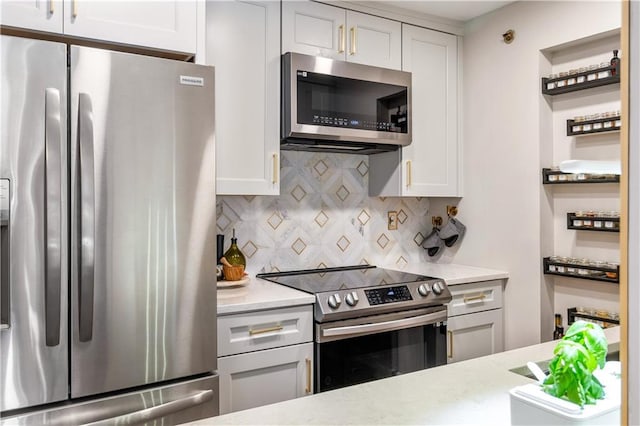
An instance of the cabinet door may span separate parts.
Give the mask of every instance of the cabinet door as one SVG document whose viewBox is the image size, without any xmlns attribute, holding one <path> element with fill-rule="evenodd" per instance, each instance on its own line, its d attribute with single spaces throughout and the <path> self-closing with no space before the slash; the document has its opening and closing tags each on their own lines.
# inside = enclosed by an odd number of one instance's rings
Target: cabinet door
<svg viewBox="0 0 640 426">
<path fill-rule="evenodd" d="M 412 143 L 402 150 L 402 163 L 405 173 L 402 174 L 404 196 L 459 196 L 459 153 L 458 128 L 458 65 L 457 36 L 403 24 L 403 70 L 412 72 Z"/>
<path fill-rule="evenodd" d="M 62 33 L 63 29 L 63 9 L 62 0 L 26 0 L 8 1 L 2 0 L 0 3 L 0 24 L 8 26 L 31 29 L 49 32 Z"/>
<path fill-rule="evenodd" d="M 196 53 L 196 2 L 175 0 L 163 1 L 125 1 L 87 0 L 65 0 L 65 6 L 64 33 L 69 35 L 181 52 Z"/>
<path fill-rule="evenodd" d="M 456 362 L 504 351 L 503 322 L 503 309 L 495 309 L 476 313 L 451 317 L 447 321 L 447 331 L 448 335 L 447 348 L 447 357 L 448 363 Z"/>
<path fill-rule="evenodd" d="M 347 52 L 346 61 L 400 70 L 402 66 L 401 55 L 401 49 L 402 27 L 400 22 L 351 11 L 347 11 Z"/>
<path fill-rule="evenodd" d="M 293 52 L 341 60 L 345 59 L 347 31 L 345 23 L 345 10 L 340 8 L 318 3 L 306 1 L 282 1 L 282 53 Z"/>
<path fill-rule="evenodd" d="M 208 64 L 215 66 L 216 80 L 216 155 L 217 193 L 228 195 L 279 195 L 280 99 L 280 3 L 275 1 L 215 1 L 207 3 L 207 24 L 206 59 Z"/>
<path fill-rule="evenodd" d="M 300 397 L 313 392 L 313 343 L 296 345 L 218 358 L 218 373 L 220 377 L 220 414 L 232 412 Z"/>
</svg>

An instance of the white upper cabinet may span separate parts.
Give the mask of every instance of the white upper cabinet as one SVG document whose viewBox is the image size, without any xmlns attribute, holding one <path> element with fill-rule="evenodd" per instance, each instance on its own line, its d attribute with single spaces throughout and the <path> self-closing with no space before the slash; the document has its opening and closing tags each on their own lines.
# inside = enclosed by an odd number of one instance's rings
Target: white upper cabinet
<svg viewBox="0 0 640 426">
<path fill-rule="evenodd" d="M 412 73 L 412 143 L 400 151 L 370 156 L 370 196 L 461 196 L 460 182 L 461 162 L 458 133 L 458 41 L 456 36 L 409 25 L 403 24 L 402 61 L 404 70 Z"/>
<path fill-rule="evenodd" d="M 196 53 L 196 28 L 197 2 L 176 0 L 152 1 L 60 0 L 50 0 L 6 1 L 2 0 L 2 24 L 11 26 L 86 38 L 102 41 L 140 46 L 180 52 Z"/>
<path fill-rule="evenodd" d="M 337 7 L 306 1 L 282 1 L 282 53 L 293 52 L 341 60 L 345 59 L 346 44 L 345 10 Z"/>
<path fill-rule="evenodd" d="M 0 24 L 10 26 L 57 33 L 62 33 L 63 29 L 63 7 L 62 0 L 26 0 L 8 1 L 2 0 L 0 3 Z"/>
<path fill-rule="evenodd" d="M 136 45 L 181 52 L 196 52 L 196 2 L 175 0 L 168 1 L 121 1 L 68 0 L 65 4 L 64 34 L 119 43 Z"/>
<path fill-rule="evenodd" d="M 347 10 L 346 19 L 348 31 L 346 35 L 347 39 L 347 50 L 346 61 L 381 67 L 400 70 L 402 63 L 401 57 L 402 35 L 402 24 L 399 22 Z"/>
<path fill-rule="evenodd" d="M 215 66 L 216 89 L 215 98 L 217 194 L 230 195 L 279 195 L 280 103 L 280 3 L 276 1 L 215 1 L 207 3 L 206 48 L 206 63 Z"/>
<path fill-rule="evenodd" d="M 401 44 L 402 30 L 399 22 L 314 2 L 284 1 L 282 5 L 282 53 L 293 52 L 394 69 L 401 69 Z"/>
</svg>

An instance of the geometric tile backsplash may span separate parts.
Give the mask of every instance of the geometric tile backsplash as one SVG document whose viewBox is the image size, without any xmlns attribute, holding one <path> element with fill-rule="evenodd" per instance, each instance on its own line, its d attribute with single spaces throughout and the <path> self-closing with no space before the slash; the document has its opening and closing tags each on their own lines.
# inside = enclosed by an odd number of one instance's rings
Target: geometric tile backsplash
<svg viewBox="0 0 640 426">
<path fill-rule="evenodd" d="M 392 264 L 402 265 L 409 262 L 425 261 L 425 250 L 420 246 L 424 237 L 432 229 L 428 198 L 368 197 L 368 155 L 281 151 L 281 187 L 279 196 L 217 196 L 217 233 L 225 235 L 225 251 L 229 244 L 234 227 L 238 243 L 247 260 L 247 272 L 252 275 L 265 272 L 352 265 L 366 263 L 375 265 Z M 387 229 L 387 211 L 398 211 L 398 230 Z"/>
</svg>

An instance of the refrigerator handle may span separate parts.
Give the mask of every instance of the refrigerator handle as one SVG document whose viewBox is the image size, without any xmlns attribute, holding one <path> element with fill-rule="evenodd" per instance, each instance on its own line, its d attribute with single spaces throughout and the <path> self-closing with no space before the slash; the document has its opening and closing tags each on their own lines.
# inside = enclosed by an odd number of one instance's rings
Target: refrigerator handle
<svg viewBox="0 0 640 426">
<path fill-rule="evenodd" d="M 86 424 L 84 426 L 104 426 L 118 424 L 140 424 L 169 415 L 200 405 L 213 399 L 214 394 L 213 390 L 209 389 L 184 398 L 178 399 L 170 402 L 123 415 Z"/>
<path fill-rule="evenodd" d="M 59 89 L 47 88 L 45 92 L 45 195 L 45 232 L 46 236 L 45 259 L 45 333 L 47 346 L 56 346 L 60 344 L 61 307 L 61 203 L 61 177 L 62 173 L 61 152 L 61 102 Z"/>
<path fill-rule="evenodd" d="M 91 97 L 85 93 L 79 93 L 78 125 L 79 173 L 79 212 L 78 216 L 79 226 L 79 264 L 80 268 L 78 280 L 79 302 L 79 341 L 84 342 L 92 340 L 94 297 L 94 238 L 95 226 L 94 157 L 93 118 Z"/>
</svg>

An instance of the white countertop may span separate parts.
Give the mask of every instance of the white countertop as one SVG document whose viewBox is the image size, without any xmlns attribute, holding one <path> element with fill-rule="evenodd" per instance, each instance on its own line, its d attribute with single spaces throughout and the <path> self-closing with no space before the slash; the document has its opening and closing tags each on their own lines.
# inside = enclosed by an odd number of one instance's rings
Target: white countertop
<svg viewBox="0 0 640 426">
<path fill-rule="evenodd" d="M 222 288 L 218 288 L 217 293 L 217 311 L 218 315 L 225 315 L 242 312 L 302 305 L 307 304 L 313 304 L 316 297 L 310 294 L 254 277 L 250 277 L 250 282 L 245 286 Z"/>
<path fill-rule="evenodd" d="M 552 358 L 556 341 L 540 344 L 381 380 L 224 415 L 189 423 L 195 425 L 250 424 L 272 425 L 395 424 L 485 424 L 497 425 L 510 423 L 510 408 L 509 389 L 534 381 L 509 371 L 509 369 L 522 366 L 528 361 L 542 361 Z M 619 326 L 605 330 L 611 350 L 618 350 Z"/>
<path fill-rule="evenodd" d="M 509 278 L 508 272 L 503 271 L 464 265 L 454 264 L 444 264 L 426 263 L 417 263 L 409 264 L 403 267 L 396 265 L 383 266 L 390 269 L 401 270 L 417 274 L 431 276 L 444 279 L 447 285 L 454 285 L 475 282 Z"/>
<path fill-rule="evenodd" d="M 218 315 L 225 315 L 237 313 L 315 303 L 315 297 L 304 292 L 280 285 L 255 277 L 250 277 L 250 282 L 245 286 L 218 288 Z M 462 284 L 466 283 L 508 278 L 508 273 L 503 271 L 456 264 L 444 264 L 422 263 L 420 264 L 410 264 L 400 268 L 396 265 L 383 266 L 390 269 L 401 270 L 413 273 L 441 278 L 449 285 Z"/>
</svg>

